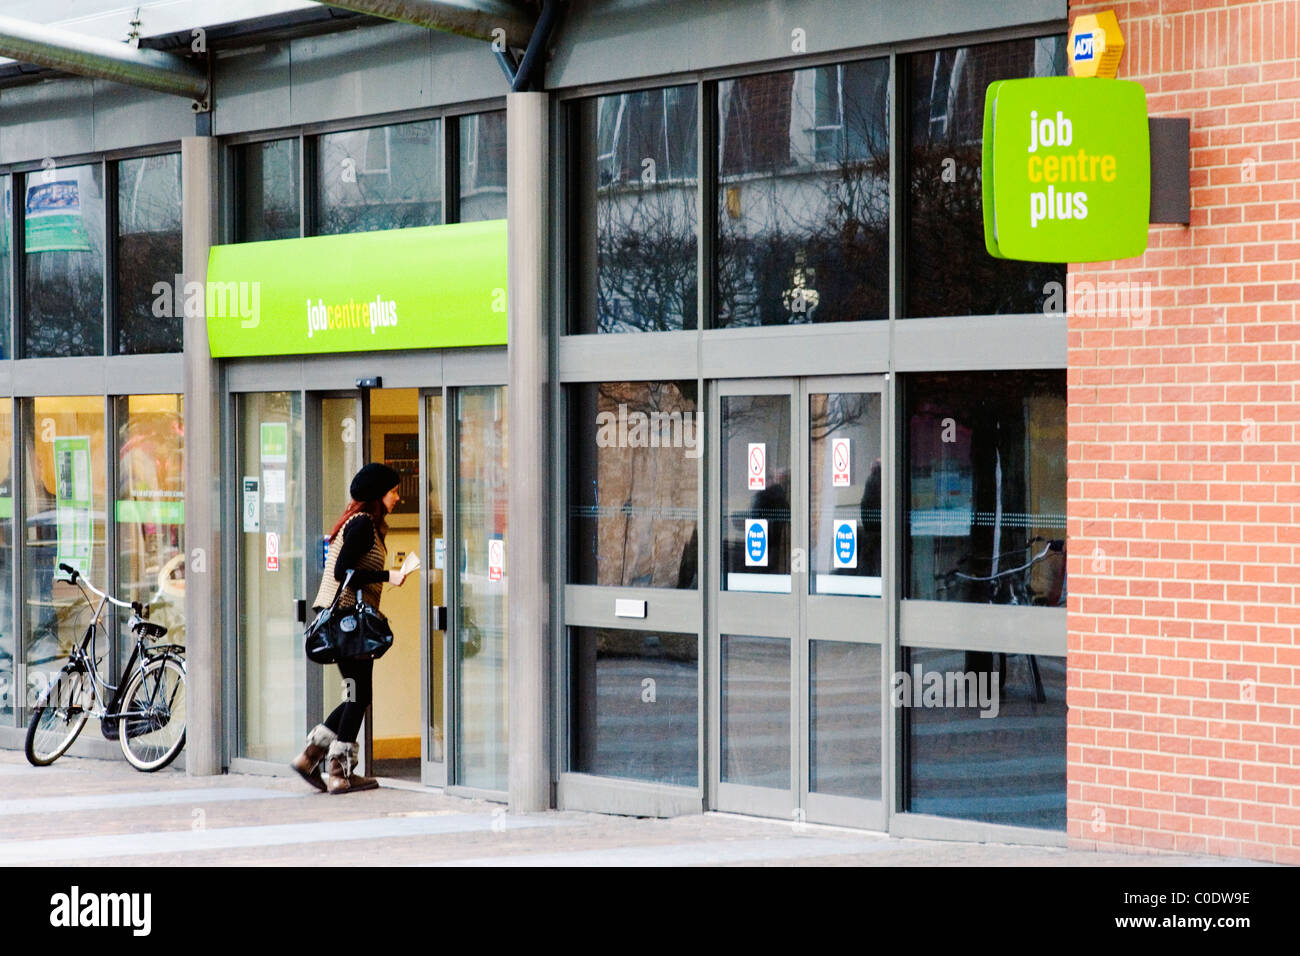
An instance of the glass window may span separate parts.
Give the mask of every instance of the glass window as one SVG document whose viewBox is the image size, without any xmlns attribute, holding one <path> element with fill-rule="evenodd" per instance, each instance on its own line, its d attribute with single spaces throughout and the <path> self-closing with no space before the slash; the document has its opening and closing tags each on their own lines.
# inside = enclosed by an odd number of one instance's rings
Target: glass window
<svg viewBox="0 0 1300 956">
<path fill-rule="evenodd" d="M 0 206 L 0 359 L 11 358 L 10 341 L 13 308 L 12 294 L 13 258 L 12 240 L 13 218 L 13 177 L 7 174 L 0 177 L 0 191 L 3 195 L 3 202 Z"/>
<path fill-rule="evenodd" d="M 102 355 L 104 347 L 104 246 L 105 214 L 102 167 L 98 164 L 48 169 L 25 177 L 24 233 L 25 255 L 25 356 L 32 357 Z"/>
<path fill-rule="evenodd" d="M 791 644 L 787 639 L 723 634 L 721 638 L 720 769 L 722 782 L 786 789 L 791 788 Z"/>
<path fill-rule="evenodd" d="M 596 628 L 573 628 L 572 633 L 573 725 L 573 769 L 578 772 L 693 787 L 698 785 L 698 643 L 696 635 Z"/>
<path fill-rule="evenodd" d="M 26 614 L 23 644 L 29 688 L 42 689 L 65 661 L 89 621 L 79 587 L 56 580 L 58 563 L 69 563 L 102 589 L 106 585 L 105 540 L 105 404 L 102 396 L 38 397 L 22 403 L 24 415 L 25 509 L 24 566 Z M 107 656 L 111 650 L 101 642 L 96 649 L 99 656 Z"/>
<path fill-rule="evenodd" d="M 233 151 L 237 183 L 237 200 L 235 222 L 236 241 L 242 242 L 294 238 L 300 236 L 300 147 L 297 137 L 238 146 Z"/>
<path fill-rule="evenodd" d="M 182 269 L 182 242 L 181 159 L 178 153 L 122 161 L 117 164 L 117 352 L 122 353 L 181 352 L 183 312 L 175 308 L 175 297 L 170 293 Z M 154 285 L 165 282 L 166 293 L 160 296 Z"/>
<path fill-rule="evenodd" d="M 985 373 L 937 373 L 908 376 L 906 383 L 908 426 L 908 528 L 906 536 L 907 598 L 999 604 L 1064 606 L 1066 602 L 1065 557 L 1066 499 L 1066 378 L 1064 370 Z"/>
<path fill-rule="evenodd" d="M 507 217 L 506 116 L 505 110 L 500 110 L 459 117 L 459 179 L 458 220 L 462 222 L 502 219 Z"/>
<path fill-rule="evenodd" d="M 506 393 L 504 387 L 477 387 L 457 389 L 458 453 L 455 504 L 456 539 L 459 543 L 457 640 L 455 652 L 457 721 L 456 784 L 502 792 L 508 788 L 507 610 L 506 603 L 510 555 L 507 528 L 507 446 Z"/>
<path fill-rule="evenodd" d="M 570 582 L 589 585 L 684 588 L 698 587 L 697 551 L 698 466 L 703 430 L 697 406 L 697 383 L 693 380 L 673 382 L 609 382 L 568 387 L 570 426 Z"/>
<path fill-rule="evenodd" d="M 575 104 L 571 116 L 573 163 L 573 333 L 682 330 L 697 328 L 697 258 L 698 126 L 696 86 L 689 85 L 592 98 Z"/>
<path fill-rule="evenodd" d="M 721 398 L 722 458 L 720 466 L 722 514 L 722 590 L 790 593 L 792 585 L 791 565 L 790 432 L 791 412 L 789 396 L 788 395 L 730 396 Z"/>
<path fill-rule="evenodd" d="M 809 396 L 809 593 L 881 597 L 882 522 L 881 517 L 881 397 L 877 393 L 814 393 Z"/>
<path fill-rule="evenodd" d="M 1065 830 L 1066 823 L 1066 660 L 1060 657 L 930 649 L 907 649 L 907 669 L 893 678 L 892 703 L 903 711 L 906 737 L 907 808 L 912 812 L 1018 826 Z"/>
<path fill-rule="evenodd" d="M 115 503 L 117 542 L 117 597 L 149 604 L 151 620 L 168 628 L 168 642 L 185 644 L 184 451 L 183 396 L 174 394 L 124 396 L 116 398 L 118 488 Z M 120 661 L 124 664 L 135 642 L 122 620 Z"/>
<path fill-rule="evenodd" d="M 985 96 L 988 85 L 997 80 L 1065 74 L 1065 37 L 1057 36 L 954 48 L 911 55 L 907 66 L 910 86 L 909 150 L 906 158 L 908 195 L 906 316 L 939 316 L 1043 312 L 1052 291 L 1048 283 L 1065 283 L 1066 266 L 995 259 L 984 250 L 981 187 L 982 138 Z"/>
<path fill-rule="evenodd" d="M 239 755 L 258 760 L 287 761 L 299 750 L 305 731 L 307 666 L 294 602 L 302 596 L 303 562 L 309 549 L 319 545 L 306 543 L 301 504 L 303 497 L 303 404 L 301 392 L 245 393 L 237 396 L 238 446 L 236 474 L 241 477 L 237 502 L 242 511 L 249 494 L 256 503 L 251 516 L 245 515 L 238 530 L 238 635 Z"/>
<path fill-rule="evenodd" d="M 0 403 L 0 726 L 13 725 L 17 705 L 16 672 L 15 666 L 17 645 L 14 627 L 12 573 L 13 561 L 13 485 L 12 464 L 13 442 L 13 402 L 3 399 Z"/>
<path fill-rule="evenodd" d="M 889 119 L 890 85 L 888 60 L 879 59 L 722 81 L 718 86 L 718 181 L 716 295 L 716 320 L 719 327 L 775 325 L 887 318 L 889 275 Z"/>
<path fill-rule="evenodd" d="M 322 235 L 361 232 L 440 224 L 442 220 L 442 162 L 437 119 L 327 134 L 318 139 L 318 202 L 316 232 Z"/>
<path fill-rule="evenodd" d="M 809 791 L 877 800 L 881 799 L 881 756 L 882 710 L 878 691 L 881 675 L 881 649 L 879 645 L 813 640 L 809 642 L 809 750 L 808 757 Z"/>
</svg>

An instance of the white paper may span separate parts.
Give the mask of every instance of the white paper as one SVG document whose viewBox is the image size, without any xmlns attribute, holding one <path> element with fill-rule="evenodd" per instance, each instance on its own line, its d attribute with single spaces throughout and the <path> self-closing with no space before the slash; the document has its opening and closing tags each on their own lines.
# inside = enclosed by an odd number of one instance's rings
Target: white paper
<svg viewBox="0 0 1300 956">
<path fill-rule="evenodd" d="M 286 502 L 286 471 L 282 469 L 263 469 L 263 478 L 264 500 L 265 504 L 278 504 Z"/>
<path fill-rule="evenodd" d="M 440 537 L 434 539 L 434 568 L 441 571 L 445 566 L 445 540 Z"/>
<path fill-rule="evenodd" d="M 399 570 L 401 574 L 406 575 L 418 570 L 421 566 L 419 555 L 412 551 L 407 554 Z"/>
<path fill-rule="evenodd" d="M 258 479 L 254 476 L 244 476 L 242 480 L 243 494 L 243 533 L 260 533 L 260 496 Z"/>
</svg>

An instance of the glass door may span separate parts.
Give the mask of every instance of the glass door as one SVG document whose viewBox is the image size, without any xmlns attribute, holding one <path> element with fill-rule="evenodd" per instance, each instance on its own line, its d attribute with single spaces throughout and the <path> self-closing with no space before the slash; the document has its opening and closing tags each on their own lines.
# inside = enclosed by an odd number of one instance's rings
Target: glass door
<svg viewBox="0 0 1300 956">
<path fill-rule="evenodd" d="M 428 636 L 422 643 L 421 675 L 423 724 L 422 781 L 426 786 L 445 786 L 447 782 L 447 711 L 446 692 L 448 597 L 445 590 L 448 547 L 448 531 L 445 515 L 447 473 L 445 403 L 442 391 L 423 396 L 420 421 L 422 501 L 420 540 L 425 544 L 421 554 L 420 586 L 426 589 L 422 615 L 422 632 Z"/>
<path fill-rule="evenodd" d="M 714 395 L 712 459 L 718 463 L 709 510 L 716 516 L 712 559 L 710 719 L 712 780 L 717 809 L 802 820 L 883 827 L 884 682 L 882 653 L 885 624 L 881 584 L 883 467 L 880 382 L 867 378 L 719 382 Z"/>
<path fill-rule="evenodd" d="M 298 503 L 303 502 L 303 401 L 301 392 L 240 393 L 237 397 L 236 501 L 241 513 L 236 532 L 238 543 L 237 605 L 238 756 L 256 761 L 287 762 L 300 750 L 307 727 L 307 676 L 298 603 L 306 584 L 303 512 Z"/>
</svg>

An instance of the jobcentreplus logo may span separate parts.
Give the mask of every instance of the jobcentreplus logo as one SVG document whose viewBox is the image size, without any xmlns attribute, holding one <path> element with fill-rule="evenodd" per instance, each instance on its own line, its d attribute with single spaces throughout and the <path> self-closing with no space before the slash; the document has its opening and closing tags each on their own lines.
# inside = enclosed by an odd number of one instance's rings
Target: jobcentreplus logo
<svg viewBox="0 0 1300 956">
<path fill-rule="evenodd" d="M 84 893 L 74 884 L 68 893 L 56 893 L 51 898 L 50 924 L 54 927 L 65 928 L 91 927 L 98 928 L 130 928 L 137 937 L 150 935 L 152 900 L 150 893 Z"/>
<path fill-rule="evenodd" d="M 318 298 L 314 304 L 310 299 L 306 300 L 307 316 L 307 332 L 309 340 L 316 334 L 330 330 L 369 328 L 373 335 L 381 328 L 395 327 L 398 323 L 397 303 L 377 295 L 373 301 L 359 302 L 350 298 L 347 303 L 327 304 Z"/>
</svg>

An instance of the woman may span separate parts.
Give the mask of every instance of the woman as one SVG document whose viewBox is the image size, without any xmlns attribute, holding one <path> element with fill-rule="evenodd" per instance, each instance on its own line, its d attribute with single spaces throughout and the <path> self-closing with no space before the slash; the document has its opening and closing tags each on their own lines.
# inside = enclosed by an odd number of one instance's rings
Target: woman
<svg viewBox="0 0 1300 956">
<path fill-rule="evenodd" d="M 349 569 L 354 571 L 348 589 L 339 599 L 340 608 L 355 604 L 354 590 L 360 589 L 369 605 L 378 608 L 384 582 L 400 587 L 406 576 L 399 571 L 386 571 L 385 518 L 400 501 L 398 472 L 384 464 L 368 463 L 353 478 L 350 489 L 352 500 L 332 529 L 321 586 L 314 602 L 316 611 L 331 604 Z M 304 751 L 290 763 L 293 769 L 315 788 L 332 794 L 377 788 L 378 780 L 353 774 L 358 754 L 357 735 L 366 710 L 371 702 L 373 660 L 339 661 L 338 666 L 345 683 L 345 700 L 320 724 L 310 731 Z M 325 759 L 329 782 L 323 781 L 318 770 Z"/>
</svg>

